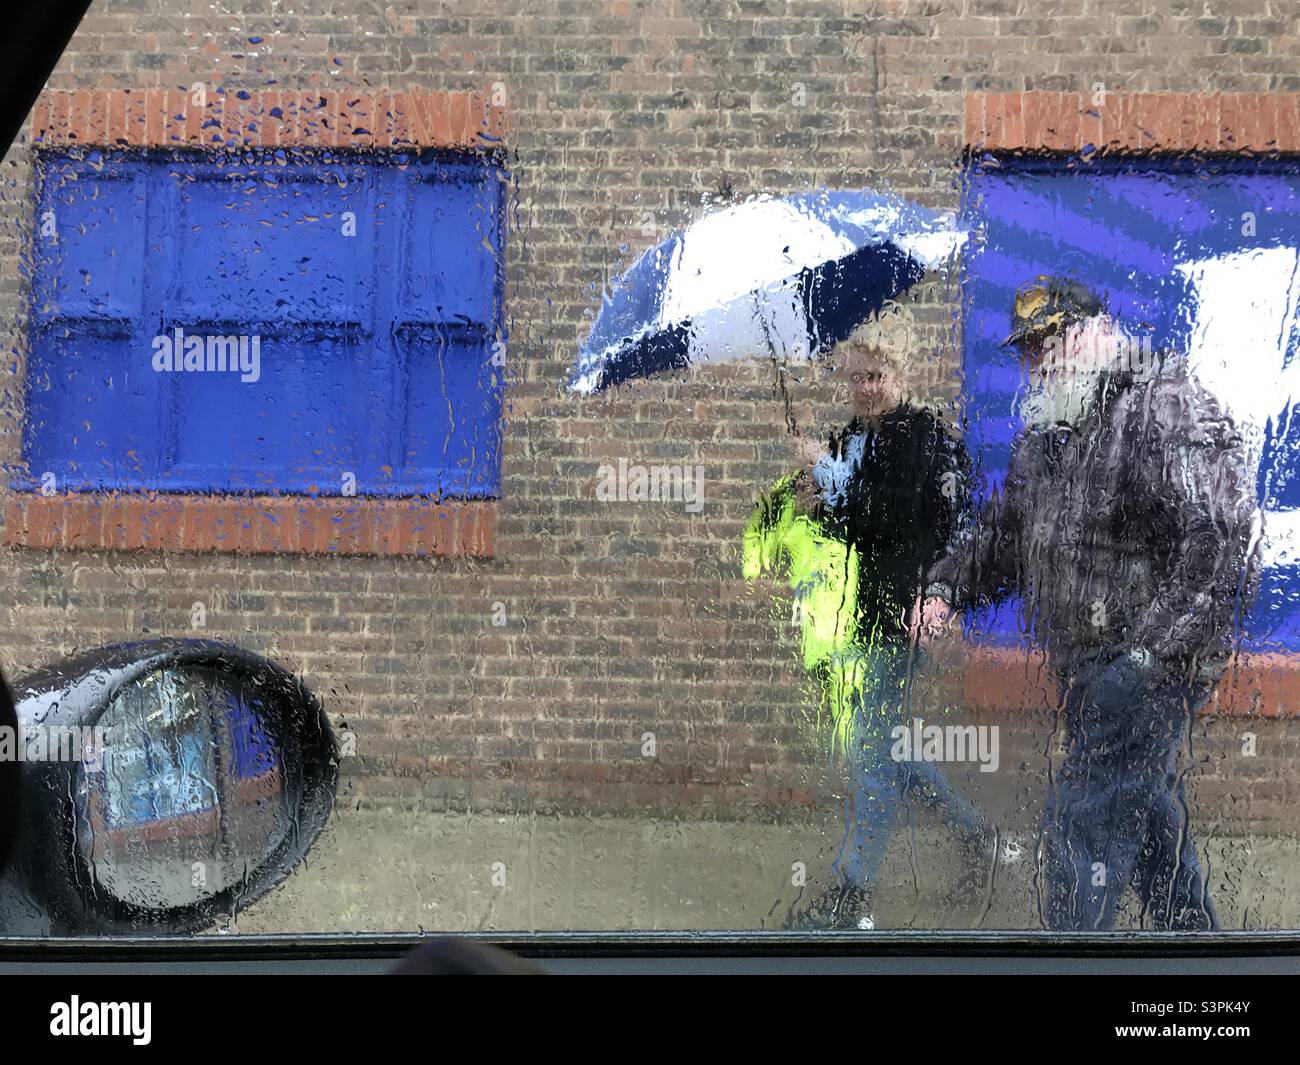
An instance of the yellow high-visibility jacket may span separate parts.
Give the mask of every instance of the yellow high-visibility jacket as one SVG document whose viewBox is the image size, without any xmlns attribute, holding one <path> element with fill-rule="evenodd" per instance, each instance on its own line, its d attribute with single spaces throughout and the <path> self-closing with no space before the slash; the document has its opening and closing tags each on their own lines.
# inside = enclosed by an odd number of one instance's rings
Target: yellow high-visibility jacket
<svg viewBox="0 0 1300 1065">
<path fill-rule="evenodd" d="M 779 481 L 761 498 L 743 536 L 743 574 L 748 581 L 769 574 L 784 574 L 794 595 L 794 620 L 799 624 L 801 653 L 804 667 L 821 678 L 817 725 L 830 724 L 832 753 L 846 751 L 852 722 L 853 696 L 864 682 L 864 665 L 859 652 L 858 607 L 859 562 L 856 548 L 828 532 L 814 516 L 797 513 L 791 475 Z"/>
<path fill-rule="evenodd" d="M 744 534 L 743 571 L 747 581 L 763 575 L 784 573 L 795 598 L 795 618 L 800 626 L 800 641 L 804 667 L 811 669 L 852 645 L 856 634 L 858 579 L 858 557 L 855 548 L 826 531 L 814 516 L 797 513 L 791 483 L 792 475 L 779 480 L 761 499 Z"/>
</svg>

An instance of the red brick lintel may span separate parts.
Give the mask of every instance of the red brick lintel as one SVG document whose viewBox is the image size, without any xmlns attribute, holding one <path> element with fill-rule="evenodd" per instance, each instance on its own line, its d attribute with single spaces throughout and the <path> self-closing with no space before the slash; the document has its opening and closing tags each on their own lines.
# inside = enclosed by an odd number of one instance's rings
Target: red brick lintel
<svg viewBox="0 0 1300 1065">
<path fill-rule="evenodd" d="M 443 501 L 347 497 L 241 496 L 162 494 L 73 494 L 45 496 L 16 493 L 8 497 L 2 541 L 7 545 L 46 549 L 190 551 L 231 553 L 467 557 L 490 558 L 495 554 L 496 501 Z"/>
<path fill-rule="evenodd" d="M 488 150 L 503 146 L 507 111 L 484 92 L 384 92 L 325 90 L 266 90 L 242 91 L 196 87 L 192 90 L 126 89 L 46 90 L 32 111 L 32 143 L 38 147 L 86 146 L 90 147 L 265 148 L 435 148 Z"/>
<path fill-rule="evenodd" d="M 1206 94 L 1095 92 L 985 92 L 968 94 L 965 99 L 964 144 L 971 150 L 1130 153 L 1166 152 L 1241 153 L 1300 153 L 1300 93 L 1222 93 Z"/>
</svg>

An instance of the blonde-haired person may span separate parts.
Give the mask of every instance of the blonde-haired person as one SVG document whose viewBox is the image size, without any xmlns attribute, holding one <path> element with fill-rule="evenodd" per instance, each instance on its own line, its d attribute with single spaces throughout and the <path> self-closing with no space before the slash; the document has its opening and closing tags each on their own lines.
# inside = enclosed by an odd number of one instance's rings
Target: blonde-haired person
<svg viewBox="0 0 1300 1065">
<path fill-rule="evenodd" d="M 890 302 L 839 345 L 832 357 L 835 372 L 846 380 L 852 418 L 824 444 L 804 434 L 794 438 L 795 455 L 804 468 L 804 506 L 819 517 L 824 529 L 855 547 L 859 571 L 853 646 L 833 675 L 853 677 L 848 723 L 836 723 L 849 737 L 846 753 L 850 778 L 845 798 L 845 836 L 834 868 L 836 880 L 807 908 L 786 922 L 792 928 L 873 928 L 872 889 L 905 796 L 916 794 L 944 808 L 949 822 L 981 849 L 994 835 L 969 800 L 954 791 L 933 762 L 893 760 L 894 728 L 910 725 L 907 689 L 914 648 L 909 645 L 908 616 L 922 589 L 927 570 L 941 557 L 956 533 L 967 502 L 971 463 L 964 445 L 935 412 L 912 401 L 907 385 L 913 361 L 920 356 L 917 325 L 907 308 Z"/>
</svg>

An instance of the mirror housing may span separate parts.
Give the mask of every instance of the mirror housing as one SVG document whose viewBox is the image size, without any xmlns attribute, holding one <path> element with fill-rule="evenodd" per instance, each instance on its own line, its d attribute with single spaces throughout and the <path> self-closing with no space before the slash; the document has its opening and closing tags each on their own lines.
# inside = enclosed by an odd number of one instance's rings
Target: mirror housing
<svg viewBox="0 0 1300 1065">
<path fill-rule="evenodd" d="M 338 776 L 338 748 L 320 702 L 294 675 L 267 659 L 232 645 L 204 640 L 160 639 L 101 648 L 40 670 L 14 685 L 15 705 L 27 748 L 20 756 L 23 808 L 16 853 L 0 890 L 0 935 L 168 934 L 199 931 L 249 905 L 285 878 L 316 841 L 333 808 Z"/>
<path fill-rule="evenodd" d="M 20 763 L 0 761 L 0 876 L 7 867 L 20 820 L 21 808 L 21 794 Z M 4 677 L 0 675 L 0 729 L 7 728 L 17 730 L 18 722 L 11 693 Z"/>
</svg>

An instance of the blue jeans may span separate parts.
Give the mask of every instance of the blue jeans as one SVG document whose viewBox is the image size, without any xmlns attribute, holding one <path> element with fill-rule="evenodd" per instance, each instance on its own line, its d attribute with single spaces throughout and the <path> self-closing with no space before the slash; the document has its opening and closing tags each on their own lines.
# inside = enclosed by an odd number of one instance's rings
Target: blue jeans
<svg viewBox="0 0 1300 1065">
<path fill-rule="evenodd" d="M 1121 656 L 1104 656 L 1075 670 L 1061 683 L 1068 748 L 1046 805 L 1043 833 L 1044 878 L 1043 920 L 1051 929 L 1067 931 L 1109 930 L 1114 920 L 1117 901 L 1131 882 L 1156 930 L 1211 930 L 1220 927 L 1190 833 L 1188 809 L 1177 761 L 1193 716 L 1209 697 L 1210 687 L 1194 686 Z"/>
<path fill-rule="evenodd" d="M 869 892 L 874 884 L 891 835 L 897 824 L 905 796 L 915 792 L 945 813 L 948 822 L 970 837 L 977 837 L 987 830 L 984 817 L 966 797 L 953 789 L 936 763 L 911 760 L 897 761 L 891 756 L 895 741 L 891 733 L 896 726 L 911 727 L 907 647 L 890 647 L 861 653 L 861 684 L 855 688 L 852 704 L 852 727 L 847 754 L 850 778 L 845 800 L 845 838 L 833 868 L 842 882 Z"/>
</svg>

